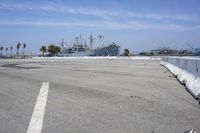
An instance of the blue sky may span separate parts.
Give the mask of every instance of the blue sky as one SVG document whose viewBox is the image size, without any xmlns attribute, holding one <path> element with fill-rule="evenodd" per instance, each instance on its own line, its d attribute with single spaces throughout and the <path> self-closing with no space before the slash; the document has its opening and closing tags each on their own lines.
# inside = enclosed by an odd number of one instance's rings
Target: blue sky
<svg viewBox="0 0 200 133">
<path fill-rule="evenodd" d="M 38 52 L 41 45 L 46 45 L 50 43 L 60 42 L 62 38 L 68 43 L 72 42 L 76 36 L 80 35 L 88 41 L 89 36 L 92 32 L 95 36 L 103 34 L 105 38 L 105 43 L 117 42 L 122 48 L 128 48 L 132 51 L 140 51 L 154 49 L 160 46 L 175 48 L 187 48 L 186 43 L 188 43 L 196 47 L 200 47 L 200 0 L 51 0 L 47 1 L 33 0 L 35 1 L 27 0 L 0 0 L 0 46 L 9 47 L 11 46 L 16 47 L 17 42 L 27 43 L 27 52 L 31 51 L 35 53 Z"/>
</svg>

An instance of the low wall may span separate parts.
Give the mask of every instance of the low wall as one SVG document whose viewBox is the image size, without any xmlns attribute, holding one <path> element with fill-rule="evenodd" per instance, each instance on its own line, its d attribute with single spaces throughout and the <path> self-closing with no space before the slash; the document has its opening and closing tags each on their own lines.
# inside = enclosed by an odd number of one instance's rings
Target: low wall
<svg viewBox="0 0 200 133">
<path fill-rule="evenodd" d="M 167 68 L 170 72 L 172 72 L 183 85 L 184 83 L 187 89 L 196 99 L 200 99 L 200 58 L 180 57 L 163 57 L 160 64 Z"/>
</svg>

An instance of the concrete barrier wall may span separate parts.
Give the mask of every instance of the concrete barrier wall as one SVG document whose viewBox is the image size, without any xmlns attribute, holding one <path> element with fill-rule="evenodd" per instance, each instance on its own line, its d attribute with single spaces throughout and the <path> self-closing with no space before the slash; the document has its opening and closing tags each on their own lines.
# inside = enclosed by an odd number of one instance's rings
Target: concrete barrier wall
<svg viewBox="0 0 200 133">
<path fill-rule="evenodd" d="M 161 64 L 174 74 L 181 83 L 185 84 L 185 85 L 188 90 L 195 98 L 200 99 L 200 58 L 196 58 L 182 57 L 163 57 L 161 63 Z"/>
</svg>

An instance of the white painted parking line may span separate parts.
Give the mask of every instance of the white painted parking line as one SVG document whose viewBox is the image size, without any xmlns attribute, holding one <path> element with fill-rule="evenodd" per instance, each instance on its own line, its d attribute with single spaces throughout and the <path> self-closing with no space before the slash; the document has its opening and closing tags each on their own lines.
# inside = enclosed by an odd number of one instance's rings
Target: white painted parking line
<svg viewBox="0 0 200 133">
<path fill-rule="evenodd" d="M 49 82 L 43 82 L 35 105 L 32 115 L 29 125 L 27 132 L 28 133 L 41 133 L 42 129 L 44 114 L 45 114 L 45 110 L 47 99 L 49 87 Z"/>
</svg>

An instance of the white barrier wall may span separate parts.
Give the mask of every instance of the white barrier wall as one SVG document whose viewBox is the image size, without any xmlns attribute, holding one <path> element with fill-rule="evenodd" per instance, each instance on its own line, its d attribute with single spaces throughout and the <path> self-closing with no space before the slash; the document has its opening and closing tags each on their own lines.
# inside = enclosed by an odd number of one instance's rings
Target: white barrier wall
<svg viewBox="0 0 200 133">
<path fill-rule="evenodd" d="M 196 99 L 200 99 L 200 58 L 196 58 L 182 57 L 163 57 L 161 62 L 160 64 L 167 68 L 170 71 L 174 74 L 181 83 L 185 84 L 185 85 L 188 90 Z"/>
</svg>

